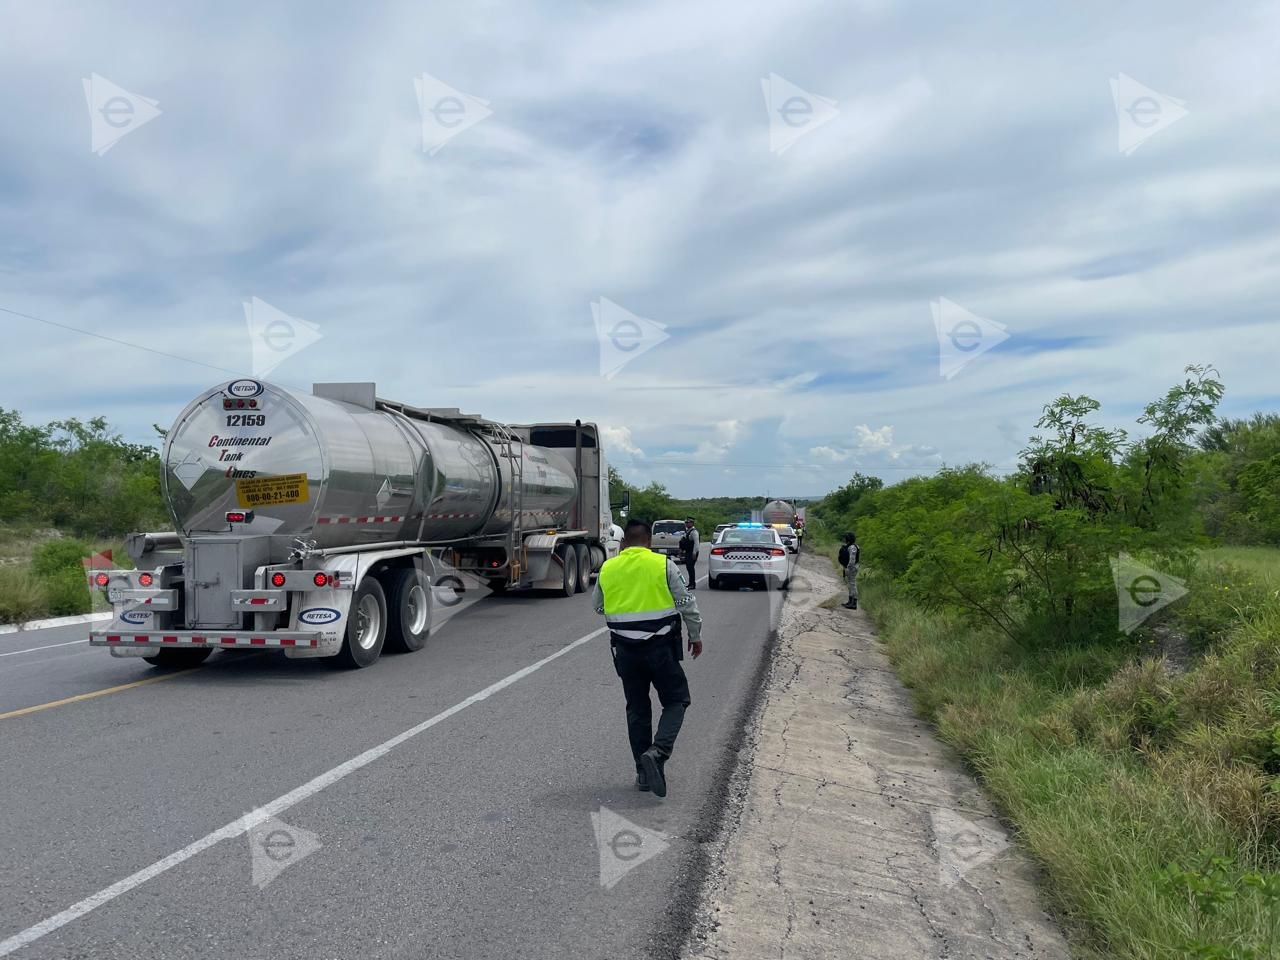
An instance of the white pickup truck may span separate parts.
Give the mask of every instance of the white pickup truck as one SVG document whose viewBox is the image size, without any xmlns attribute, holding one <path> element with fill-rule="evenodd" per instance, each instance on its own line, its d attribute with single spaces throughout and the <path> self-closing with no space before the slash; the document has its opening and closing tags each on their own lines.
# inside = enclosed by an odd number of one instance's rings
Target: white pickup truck
<svg viewBox="0 0 1280 960">
<path fill-rule="evenodd" d="M 655 552 L 678 558 L 680 552 L 679 543 L 684 536 L 685 528 L 684 522 L 679 520 L 660 520 L 653 523 L 651 530 L 651 548 Z"/>
</svg>

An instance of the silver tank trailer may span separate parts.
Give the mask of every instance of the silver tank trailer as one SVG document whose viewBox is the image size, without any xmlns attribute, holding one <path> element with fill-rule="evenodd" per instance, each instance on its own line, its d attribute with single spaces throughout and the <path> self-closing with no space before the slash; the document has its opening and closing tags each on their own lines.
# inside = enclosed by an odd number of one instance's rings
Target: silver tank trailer
<svg viewBox="0 0 1280 960">
<path fill-rule="evenodd" d="M 413 540 L 435 543 L 504 535 L 511 523 L 513 486 L 510 460 L 485 436 L 456 425 L 411 419 L 393 410 L 377 409 L 242 379 L 208 390 L 186 407 L 168 433 L 164 453 L 163 493 L 177 528 L 186 536 L 225 533 L 271 537 L 271 562 L 284 561 L 295 538 L 311 540 L 324 549 Z M 523 461 L 522 527 L 565 527 L 578 491 L 572 462 L 561 451 L 515 442 Z M 251 522 L 229 526 L 226 513 L 246 509 L 254 510 Z M 274 487 L 270 479 L 306 475 L 306 490 L 277 481 Z"/>
<path fill-rule="evenodd" d="M 762 519 L 764 523 L 770 524 L 774 523 L 787 524 L 792 524 L 796 516 L 795 508 L 789 502 L 778 499 L 766 503 L 762 511 Z"/>
</svg>

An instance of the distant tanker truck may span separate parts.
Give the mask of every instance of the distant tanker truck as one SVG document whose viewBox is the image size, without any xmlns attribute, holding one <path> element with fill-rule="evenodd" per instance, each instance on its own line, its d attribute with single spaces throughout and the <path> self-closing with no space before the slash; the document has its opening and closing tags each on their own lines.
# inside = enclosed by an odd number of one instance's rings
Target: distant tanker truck
<svg viewBox="0 0 1280 960">
<path fill-rule="evenodd" d="M 106 593 L 115 617 L 107 628 L 91 633 L 90 644 L 161 666 L 197 665 L 215 649 L 282 649 L 290 657 L 335 657 L 347 667 L 368 667 L 386 649 L 413 651 L 425 645 L 433 620 L 433 587 L 447 579 L 458 589 L 466 578 L 494 589 L 543 588 L 568 596 L 585 590 L 591 576 L 616 549 L 608 493 L 608 470 L 597 427 L 587 422 L 503 425 L 449 408 L 419 408 L 378 398 L 372 383 L 316 384 L 311 394 L 243 378 L 206 391 L 186 407 L 166 437 L 161 488 L 176 532 L 132 534 L 126 543 L 136 570 L 92 570 L 91 583 Z"/>
<path fill-rule="evenodd" d="M 762 510 L 762 521 L 766 524 L 781 524 L 792 525 L 797 517 L 796 509 L 787 501 L 776 499 L 765 504 Z"/>
</svg>

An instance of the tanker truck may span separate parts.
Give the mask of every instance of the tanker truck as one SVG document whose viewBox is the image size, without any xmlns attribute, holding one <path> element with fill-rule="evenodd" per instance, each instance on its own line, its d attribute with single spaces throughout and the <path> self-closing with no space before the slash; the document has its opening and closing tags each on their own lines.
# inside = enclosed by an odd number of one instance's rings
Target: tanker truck
<svg viewBox="0 0 1280 960">
<path fill-rule="evenodd" d="M 768 524 L 781 524 L 792 525 L 796 518 L 798 512 L 788 501 L 776 499 L 766 503 L 762 509 L 763 523 Z"/>
<path fill-rule="evenodd" d="M 420 650 L 432 632 L 433 588 L 447 578 L 457 590 L 467 581 L 496 590 L 546 588 L 566 597 L 583 591 L 608 555 L 617 551 L 608 492 L 608 469 L 596 425 L 579 421 L 508 426 L 450 408 L 420 408 L 379 398 L 374 383 L 317 383 L 310 393 L 242 378 L 205 391 L 185 408 L 165 437 L 161 490 L 175 531 L 131 534 L 125 543 L 136 569 L 90 571 L 91 586 L 106 593 L 114 618 L 107 627 L 92 632 L 89 643 L 166 668 L 199 664 L 216 649 L 279 649 L 292 658 L 330 657 L 347 667 L 368 667 L 386 650 Z"/>
</svg>

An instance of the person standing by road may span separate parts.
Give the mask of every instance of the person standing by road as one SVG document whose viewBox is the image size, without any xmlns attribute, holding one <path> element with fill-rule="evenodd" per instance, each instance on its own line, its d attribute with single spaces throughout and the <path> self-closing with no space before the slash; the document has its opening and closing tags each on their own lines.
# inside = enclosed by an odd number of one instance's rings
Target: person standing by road
<svg viewBox="0 0 1280 960">
<path fill-rule="evenodd" d="M 696 566 L 700 545 L 700 539 L 694 518 L 688 517 L 685 522 L 685 532 L 680 542 L 682 560 L 686 568 L 688 576 L 687 585 L 689 590 L 695 590 L 697 581 Z"/>
<path fill-rule="evenodd" d="M 596 612 L 605 616 L 615 669 L 623 683 L 629 739 L 637 773 L 637 788 L 664 797 L 667 792 L 665 769 L 691 699 L 687 679 L 679 661 L 683 658 L 682 621 L 688 632 L 688 651 L 694 660 L 702 654 L 700 611 L 672 560 L 651 550 L 651 530 L 643 520 L 631 519 L 625 527 L 621 553 L 602 564 L 592 596 Z M 652 722 L 651 686 L 656 690 L 662 709 L 655 735 Z"/>
<path fill-rule="evenodd" d="M 856 542 L 856 536 L 852 533 L 845 533 L 844 538 L 845 543 L 841 547 L 837 559 L 839 565 L 843 567 L 849 592 L 849 599 L 843 606 L 849 609 L 858 609 L 858 598 L 856 581 L 860 559 L 860 548 Z"/>
</svg>

